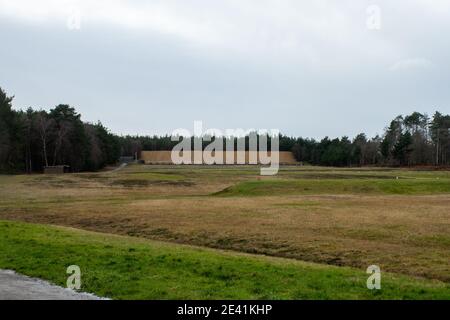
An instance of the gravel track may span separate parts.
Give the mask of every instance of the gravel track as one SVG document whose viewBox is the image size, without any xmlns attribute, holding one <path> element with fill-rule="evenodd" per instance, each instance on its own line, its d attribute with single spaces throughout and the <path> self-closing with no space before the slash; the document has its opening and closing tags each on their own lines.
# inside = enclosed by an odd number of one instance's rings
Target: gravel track
<svg viewBox="0 0 450 320">
<path fill-rule="evenodd" d="M 85 293 L 79 293 L 69 289 L 53 285 L 45 281 L 18 274 L 13 271 L 7 270 L 0 270 L 0 300 L 99 300 L 100 298 L 94 295 Z"/>
</svg>

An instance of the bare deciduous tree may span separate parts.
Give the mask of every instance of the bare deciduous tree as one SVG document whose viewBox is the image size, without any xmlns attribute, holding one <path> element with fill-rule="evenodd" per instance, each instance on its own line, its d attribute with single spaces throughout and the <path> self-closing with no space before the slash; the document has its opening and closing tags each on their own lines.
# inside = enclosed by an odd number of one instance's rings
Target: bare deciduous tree
<svg viewBox="0 0 450 320">
<path fill-rule="evenodd" d="M 45 166 L 49 166 L 48 159 L 47 150 L 48 136 L 51 129 L 54 124 L 54 123 L 53 119 L 48 118 L 48 116 L 44 113 L 46 112 L 39 112 L 37 116 L 36 117 L 36 126 L 41 140 L 44 160 L 45 164 Z"/>
</svg>

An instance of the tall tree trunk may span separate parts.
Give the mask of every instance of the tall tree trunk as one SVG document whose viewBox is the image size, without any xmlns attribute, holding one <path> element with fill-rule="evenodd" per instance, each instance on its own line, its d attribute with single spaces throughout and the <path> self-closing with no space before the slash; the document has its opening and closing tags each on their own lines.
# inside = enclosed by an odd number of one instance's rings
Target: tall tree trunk
<svg viewBox="0 0 450 320">
<path fill-rule="evenodd" d="M 44 136 L 43 138 L 43 150 L 44 156 L 45 166 L 48 167 L 48 160 L 47 153 L 46 144 L 46 140 Z"/>
</svg>

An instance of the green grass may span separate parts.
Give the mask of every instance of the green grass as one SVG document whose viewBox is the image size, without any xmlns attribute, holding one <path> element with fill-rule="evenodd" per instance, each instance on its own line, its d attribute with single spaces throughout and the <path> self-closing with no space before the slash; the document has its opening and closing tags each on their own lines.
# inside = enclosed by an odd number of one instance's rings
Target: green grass
<svg viewBox="0 0 450 320">
<path fill-rule="evenodd" d="M 425 194 L 450 193 L 450 179 L 348 179 L 324 179 L 273 179 L 253 181 L 244 181 L 217 193 L 214 195 L 227 196 L 262 196 L 292 194 L 388 194 L 411 195 Z"/>
<path fill-rule="evenodd" d="M 74 264 L 80 266 L 82 273 L 82 290 L 106 297 L 121 299 L 450 299 L 450 285 L 443 282 L 411 278 L 406 276 L 382 273 L 382 290 L 371 291 L 367 289 L 365 283 L 368 276 L 363 270 L 315 264 L 283 259 L 257 256 L 157 242 L 134 238 L 101 234 L 66 228 L 5 221 L 0 221 L 0 268 L 13 270 L 31 276 L 43 278 L 59 285 L 64 285 L 67 277 L 66 268 Z"/>
</svg>

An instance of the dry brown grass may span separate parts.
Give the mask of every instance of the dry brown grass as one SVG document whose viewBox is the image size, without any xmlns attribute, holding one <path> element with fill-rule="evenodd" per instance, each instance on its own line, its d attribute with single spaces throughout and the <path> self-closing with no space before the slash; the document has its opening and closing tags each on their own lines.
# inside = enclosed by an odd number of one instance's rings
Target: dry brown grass
<svg viewBox="0 0 450 320">
<path fill-rule="evenodd" d="M 240 181 L 259 178 L 253 168 L 238 168 L 230 170 L 183 167 L 177 171 L 161 167 L 135 167 L 116 174 L 107 173 L 54 176 L 32 176 L 0 177 L 0 219 L 6 219 L 62 225 L 110 233 L 123 234 L 147 238 L 219 248 L 293 258 L 303 260 L 364 268 L 373 264 L 381 265 L 382 270 L 450 281 L 450 194 L 405 196 L 395 195 L 356 195 L 350 194 L 290 195 L 276 194 L 264 197 L 215 197 L 209 195 Z M 300 178 L 288 169 L 280 175 Z"/>
</svg>

